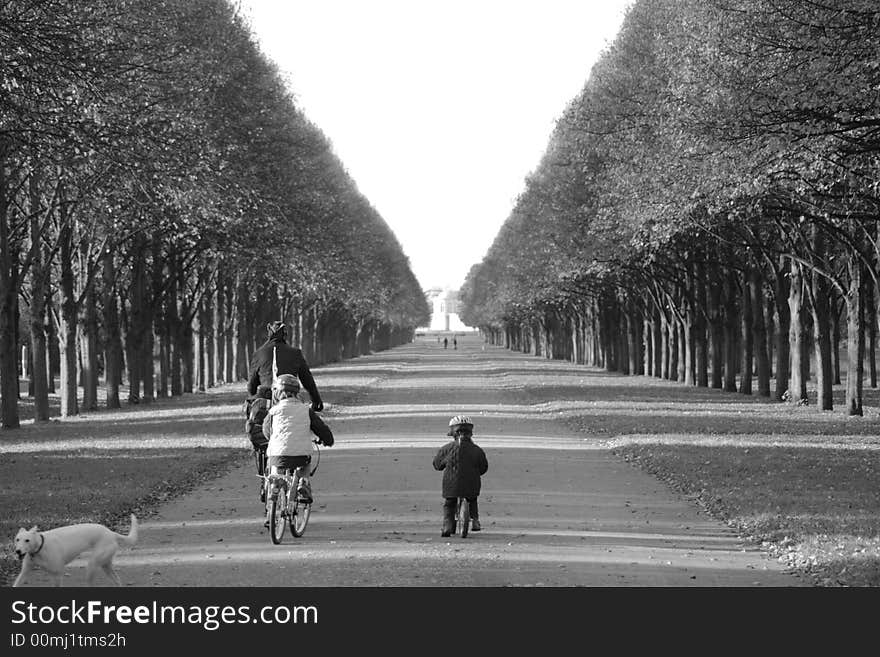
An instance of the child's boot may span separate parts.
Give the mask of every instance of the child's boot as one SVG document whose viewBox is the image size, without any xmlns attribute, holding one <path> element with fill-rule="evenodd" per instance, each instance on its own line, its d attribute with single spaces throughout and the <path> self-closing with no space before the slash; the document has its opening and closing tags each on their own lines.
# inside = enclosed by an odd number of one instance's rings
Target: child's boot
<svg viewBox="0 0 880 657">
<path fill-rule="evenodd" d="M 481 530 L 481 526 L 478 518 L 474 517 L 471 520 L 471 531 L 475 531 L 476 532 Z"/>
<path fill-rule="evenodd" d="M 311 491 L 310 482 L 304 477 L 300 479 L 297 492 L 299 500 L 303 503 L 307 504 L 311 504 L 313 500 Z"/>
</svg>

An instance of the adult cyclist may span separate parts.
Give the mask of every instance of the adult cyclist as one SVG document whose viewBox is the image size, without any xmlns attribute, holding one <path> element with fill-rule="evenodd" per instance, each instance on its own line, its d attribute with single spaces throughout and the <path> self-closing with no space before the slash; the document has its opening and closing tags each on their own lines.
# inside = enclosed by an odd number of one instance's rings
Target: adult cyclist
<svg viewBox="0 0 880 657">
<path fill-rule="evenodd" d="M 295 375 L 309 394 L 314 411 L 323 411 L 323 402 L 302 350 L 287 344 L 287 327 L 282 321 L 274 321 L 267 325 L 268 340 L 255 351 L 250 364 L 248 382 L 248 392 L 252 397 L 256 392 L 258 386 L 263 385 L 271 387 L 276 377 L 286 373 Z"/>
</svg>

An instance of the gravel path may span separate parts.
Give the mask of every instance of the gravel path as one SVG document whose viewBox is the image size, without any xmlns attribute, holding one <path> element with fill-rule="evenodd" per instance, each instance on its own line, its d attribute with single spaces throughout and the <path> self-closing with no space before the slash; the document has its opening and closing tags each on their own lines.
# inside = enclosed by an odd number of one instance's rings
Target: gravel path
<svg viewBox="0 0 880 657">
<path fill-rule="evenodd" d="M 589 395 L 590 379 L 579 379 L 585 368 L 483 346 L 477 338 L 464 338 L 456 351 L 426 339 L 397 349 L 313 370 L 330 406 L 323 416 L 335 433 L 337 445 L 322 450 L 320 466 L 313 483 L 316 501 L 305 537 L 297 539 L 287 534 L 281 546 L 272 545 L 265 529 L 252 465 L 242 466 L 159 509 L 158 515 L 143 520 L 139 545 L 116 556 L 123 583 L 132 586 L 679 586 L 794 586 L 802 583 L 763 553 L 742 543 L 728 527 L 709 518 L 700 508 L 659 481 L 613 456 L 607 448 L 607 438 L 574 432 L 542 403 L 532 403 L 522 385 L 536 376 L 555 376 L 570 388 L 567 396 Z M 475 420 L 475 441 L 485 449 L 489 462 L 480 502 L 483 530 L 464 539 L 440 537 L 440 475 L 430 467 L 435 450 L 445 442 L 446 420 L 455 413 L 469 413 Z M 84 584 L 83 561 L 73 562 L 68 585 Z M 334 404 L 333 390 L 345 388 L 355 403 Z"/>
</svg>

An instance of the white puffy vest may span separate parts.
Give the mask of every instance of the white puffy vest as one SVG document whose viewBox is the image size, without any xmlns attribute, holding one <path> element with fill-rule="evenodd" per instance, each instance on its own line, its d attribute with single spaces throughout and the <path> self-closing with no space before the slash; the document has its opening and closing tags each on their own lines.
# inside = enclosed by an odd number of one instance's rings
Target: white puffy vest
<svg viewBox="0 0 880 657">
<path fill-rule="evenodd" d="M 272 416 L 272 434 L 268 439 L 267 456 L 291 456 L 308 455 L 312 453 L 314 435 L 310 429 L 309 406 L 296 398 L 288 398 L 281 400 L 270 409 L 268 413 Z"/>
</svg>

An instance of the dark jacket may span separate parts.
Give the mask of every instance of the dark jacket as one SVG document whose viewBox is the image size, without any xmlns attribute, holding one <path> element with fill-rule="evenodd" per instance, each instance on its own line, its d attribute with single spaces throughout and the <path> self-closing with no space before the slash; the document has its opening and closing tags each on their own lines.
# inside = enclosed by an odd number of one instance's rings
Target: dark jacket
<svg viewBox="0 0 880 657">
<path fill-rule="evenodd" d="M 277 350 L 276 357 L 278 370 L 278 374 L 291 374 L 296 375 L 303 387 L 308 392 L 316 410 L 322 410 L 323 404 L 315 382 L 308 365 L 300 349 L 289 345 L 279 338 L 271 338 L 255 351 L 250 364 L 248 382 L 248 391 L 250 395 L 254 395 L 259 385 L 271 386 L 273 381 L 273 349 Z"/>
<path fill-rule="evenodd" d="M 479 496 L 481 485 L 481 476 L 487 472 L 488 464 L 485 452 L 468 437 L 461 437 L 446 444 L 440 448 L 433 461 L 433 468 L 444 471 L 442 483 L 442 496 L 446 498 L 459 497 L 473 498 Z"/>
</svg>

